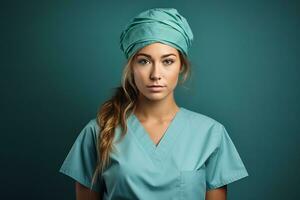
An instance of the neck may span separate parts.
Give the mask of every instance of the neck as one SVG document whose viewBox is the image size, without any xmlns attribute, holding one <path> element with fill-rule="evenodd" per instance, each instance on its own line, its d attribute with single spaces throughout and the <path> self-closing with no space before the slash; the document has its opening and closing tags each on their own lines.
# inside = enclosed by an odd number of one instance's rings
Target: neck
<svg viewBox="0 0 300 200">
<path fill-rule="evenodd" d="M 179 110 L 181 108 L 179 108 L 174 100 L 174 98 L 170 98 L 169 100 L 165 99 L 166 100 L 156 101 L 150 100 L 146 98 L 140 97 L 142 98 L 139 98 L 138 102 L 134 111 L 134 113 L 142 119 L 148 120 L 149 119 L 162 120 L 160 121 L 168 120 L 174 116 Z"/>
</svg>

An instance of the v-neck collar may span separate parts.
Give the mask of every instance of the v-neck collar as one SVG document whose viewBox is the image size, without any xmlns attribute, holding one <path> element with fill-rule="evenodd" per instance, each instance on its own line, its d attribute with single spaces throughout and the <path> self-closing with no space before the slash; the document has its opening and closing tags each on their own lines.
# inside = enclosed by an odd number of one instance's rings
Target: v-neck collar
<svg viewBox="0 0 300 200">
<path fill-rule="evenodd" d="M 157 161 L 163 161 L 167 154 L 170 150 L 178 134 L 181 133 L 185 123 L 183 121 L 182 123 L 184 109 L 183 107 L 179 107 L 179 109 L 168 126 L 162 137 L 159 142 L 158 145 L 155 144 L 146 130 L 135 114 L 133 112 L 129 115 L 128 122 L 128 126 L 131 131 L 136 138 L 138 143 L 149 153 L 151 157 L 155 159 Z"/>
</svg>

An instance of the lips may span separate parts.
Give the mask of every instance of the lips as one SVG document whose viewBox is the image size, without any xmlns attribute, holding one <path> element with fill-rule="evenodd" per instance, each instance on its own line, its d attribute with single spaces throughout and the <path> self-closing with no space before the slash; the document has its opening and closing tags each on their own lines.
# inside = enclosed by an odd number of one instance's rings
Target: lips
<svg viewBox="0 0 300 200">
<path fill-rule="evenodd" d="M 149 85 L 151 86 L 146 86 L 149 87 L 164 87 L 161 85 Z"/>
<path fill-rule="evenodd" d="M 147 88 L 148 88 L 150 92 L 155 93 L 159 93 L 163 91 L 165 86 L 161 85 L 148 85 Z"/>
</svg>

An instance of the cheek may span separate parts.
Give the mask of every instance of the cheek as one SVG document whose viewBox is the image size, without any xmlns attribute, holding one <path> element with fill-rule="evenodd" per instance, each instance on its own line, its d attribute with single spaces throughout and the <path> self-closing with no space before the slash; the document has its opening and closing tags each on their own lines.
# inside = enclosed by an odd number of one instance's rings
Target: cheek
<svg viewBox="0 0 300 200">
<path fill-rule="evenodd" d="M 170 86 L 173 90 L 176 86 L 178 81 L 178 77 L 179 76 L 175 75 L 171 77 L 169 83 Z"/>
<path fill-rule="evenodd" d="M 137 86 L 142 84 L 144 81 L 143 80 L 145 76 L 141 71 L 135 70 L 133 74 L 134 78 L 134 80 Z"/>
<path fill-rule="evenodd" d="M 174 85 L 176 85 L 179 77 L 179 72 L 176 72 L 169 74 L 168 79 L 169 84 Z"/>
</svg>

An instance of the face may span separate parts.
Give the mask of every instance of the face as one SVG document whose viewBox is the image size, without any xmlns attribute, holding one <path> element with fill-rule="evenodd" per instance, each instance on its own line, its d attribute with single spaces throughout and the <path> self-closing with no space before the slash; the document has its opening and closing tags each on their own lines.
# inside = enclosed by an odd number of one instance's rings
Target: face
<svg viewBox="0 0 300 200">
<path fill-rule="evenodd" d="M 173 97 L 173 91 L 176 87 L 181 67 L 181 63 L 178 50 L 168 45 L 160 43 L 152 43 L 139 50 L 136 54 L 132 64 L 133 74 L 135 83 L 142 96 L 150 100 L 159 100 L 164 99 L 167 97 Z M 158 85 L 158 87 L 150 87 L 154 85 Z"/>
</svg>

